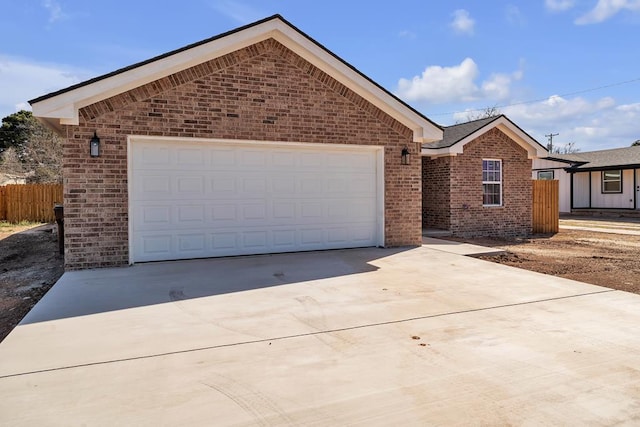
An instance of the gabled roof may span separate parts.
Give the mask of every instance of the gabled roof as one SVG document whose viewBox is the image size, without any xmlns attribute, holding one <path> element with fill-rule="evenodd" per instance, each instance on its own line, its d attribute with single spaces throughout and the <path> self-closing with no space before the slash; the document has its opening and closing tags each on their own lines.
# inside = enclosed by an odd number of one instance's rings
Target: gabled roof
<svg viewBox="0 0 640 427">
<path fill-rule="evenodd" d="M 640 168 L 640 146 L 634 146 L 630 147 L 568 154 L 557 154 L 547 157 L 548 160 L 554 160 L 571 164 L 569 169 L 574 170 L 599 170 L 617 168 L 615 169 L 634 168 Z"/>
<path fill-rule="evenodd" d="M 497 128 L 507 135 L 518 144 L 527 150 L 529 158 L 545 156 L 548 154 L 546 148 L 539 143 L 504 115 L 499 115 L 445 127 L 443 129 L 443 138 L 440 140 L 422 144 L 422 155 L 433 157 L 457 155 L 462 153 L 465 145 L 492 129 Z"/>
<path fill-rule="evenodd" d="M 59 130 L 62 125 L 77 125 L 79 121 L 79 109 L 105 99 L 221 56 L 271 38 L 277 41 L 332 77 L 413 131 L 415 142 L 427 142 L 442 139 L 442 128 L 366 76 L 294 26 L 280 15 L 274 15 L 262 20 L 112 72 L 29 101 L 33 108 L 33 114 Z"/>
</svg>

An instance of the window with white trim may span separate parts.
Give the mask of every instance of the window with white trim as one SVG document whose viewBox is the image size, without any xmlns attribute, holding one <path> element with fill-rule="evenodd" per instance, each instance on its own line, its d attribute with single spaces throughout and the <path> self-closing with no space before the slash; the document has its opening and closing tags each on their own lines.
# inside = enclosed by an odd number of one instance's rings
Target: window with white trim
<svg viewBox="0 0 640 427">
<path fill-rule="evenodd" d="M 602 193 L 622 193 L 622 170 L 609 170 L 602 172 Z"/>
<path fill-rule="evenodd" d="M 553 170 L 549 170 L 547 171 L 538 171 L 537 174 L 537 179 L 540 180 L 553 180 L 554 178 L 554 172 Z"/>
<path fill-rule="evenodd" d="M 502 206 L 502 161 L 497 159 L 482 159 L 482 166 L 483 206 Z"/>
</svg>

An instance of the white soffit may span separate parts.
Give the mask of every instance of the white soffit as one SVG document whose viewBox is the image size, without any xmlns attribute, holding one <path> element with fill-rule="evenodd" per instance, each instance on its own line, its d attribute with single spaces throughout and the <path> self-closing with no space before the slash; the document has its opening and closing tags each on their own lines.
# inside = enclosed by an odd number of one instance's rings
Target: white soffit
<svg viewBox="0 0 640 427">
<path fill-rule="evenodd" d="M 430 121 L 366 78 L 278 17 L 270 19 L 224 36 L 153 61 L 56 95 L 41 100 L 37 100 L 32 104 L 33 114 L 57 128 L 61 125 L 79 125 L 79 109 L 108 98 L 205 62 L 268 39 L 273 38 L 365 99 L 413 131 L 415 142 L 428 142 L 442 139 L 442 130 Z"/>
</svg>

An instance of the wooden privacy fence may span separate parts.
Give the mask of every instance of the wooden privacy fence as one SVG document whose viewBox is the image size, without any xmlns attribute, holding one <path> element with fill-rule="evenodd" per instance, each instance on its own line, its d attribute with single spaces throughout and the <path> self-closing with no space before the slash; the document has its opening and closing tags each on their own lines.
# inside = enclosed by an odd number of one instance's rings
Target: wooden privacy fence
<svg viewBox="0 0 640 427">
<path fill-rule="evenodd" d="M 4 220 L 13 223 L 17 223 L 21 221 L 30 221 L 51 222 L 55 221 L 53 208 L 55 204 L 61 204 L 63 200 L 63 188 L 62 184 L 27 184 L 25 185 L 12 185 L 0 186 L 0 220 Z"/>
<path fill-rule="evenodd" d="M 532 193 L 533 205 L 533 217 L 532 219 L 533 233 L 557 233 L 559 230 L 559 180 L 533 180 L 533 189 Z"/>
</svg>

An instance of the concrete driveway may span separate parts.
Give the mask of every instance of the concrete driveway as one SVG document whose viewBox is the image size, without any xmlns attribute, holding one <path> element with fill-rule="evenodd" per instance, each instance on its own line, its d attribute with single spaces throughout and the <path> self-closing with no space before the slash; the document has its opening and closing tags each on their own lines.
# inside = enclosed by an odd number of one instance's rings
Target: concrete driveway
<svg viewBox="0 0 640 427">
<path fill-rule="evenodd" d="M 639 425 L 640 413 L 640 296 L 512 268 L 423 246 L 409 249 L 365 249 L 145 264 L 127 268 L 68 272 L 0 346 L 0 425 L 74 425 L 228 425 L 243 426 L 301 425 L 322 426 L 351 425 Z"/>
</svg>

